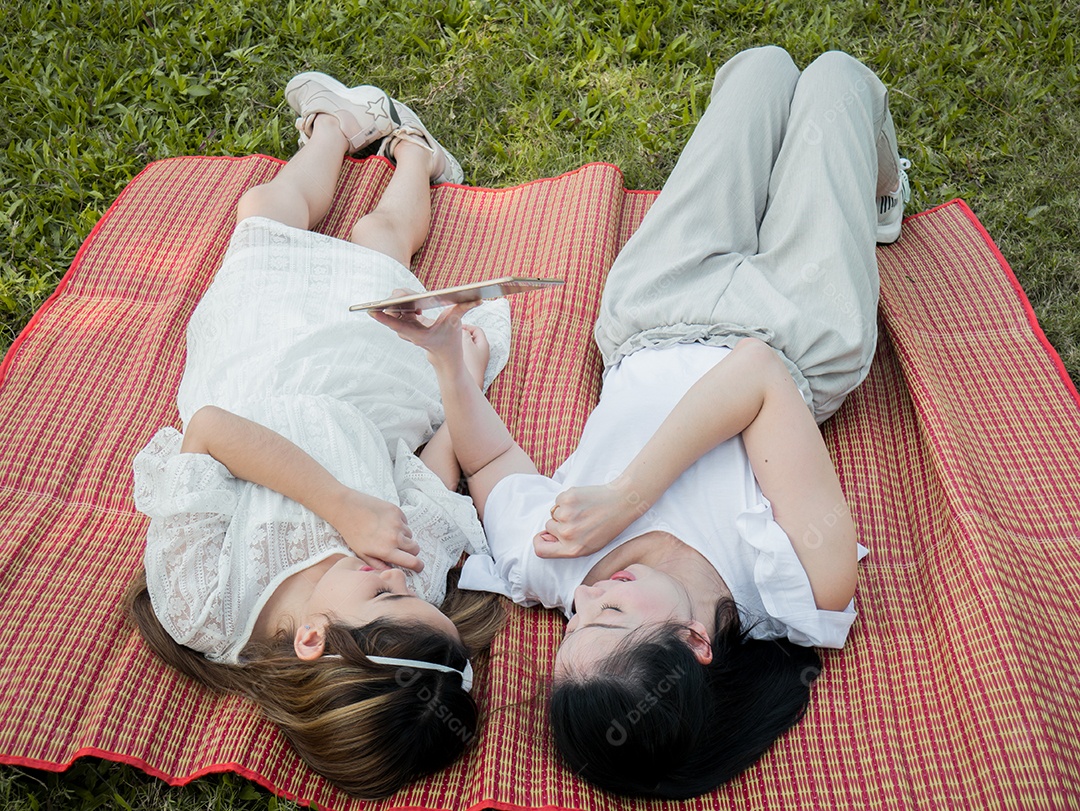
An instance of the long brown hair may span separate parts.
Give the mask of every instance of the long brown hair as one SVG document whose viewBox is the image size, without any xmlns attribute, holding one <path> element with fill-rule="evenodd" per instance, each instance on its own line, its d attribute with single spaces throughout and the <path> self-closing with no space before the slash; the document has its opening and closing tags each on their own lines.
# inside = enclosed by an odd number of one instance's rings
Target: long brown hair
<svg viewBox="0 0 1080 811">
<path fill-rule="evenodd" d="M 447 766 L 462 754 L 475 737 L 481 714 L 474 698 L 463 689 L 458 674 L 372 663 L 368 654 L 423 660 L 462 669 L 469 660 L 475 669 L 484 664 L 490 643 L 504 622 L 505 610 L 497 595 L 457 589 L 457 572 L 452 570 L 442 611 L 453 621 L 461 636 L 460 642 L 423 625 L 398 623 L 383 619 L 355 628 L 333 622 L 326 630 L 326 652 L 337 655 L 304 662 L 295 655 L 291 633 L 283 632 L 267 642 L 250 642 L 241 653 L 242 665 L 213 663 L 200 653 L 175 642 L 155 616 L 142 569 L 129 586 L 124 607 L 150 649 L 168 665 L 213 691 L 242 694 L 254 702 L 282 731 L 308 765 L 344 791 L 363 798 L 386 797 L 414 779 Z"/>
</svg>

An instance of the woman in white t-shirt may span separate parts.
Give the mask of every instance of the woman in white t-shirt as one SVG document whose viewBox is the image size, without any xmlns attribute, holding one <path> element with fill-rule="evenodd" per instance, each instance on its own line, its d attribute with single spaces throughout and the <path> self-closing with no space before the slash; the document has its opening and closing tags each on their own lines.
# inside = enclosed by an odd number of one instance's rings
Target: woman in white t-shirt
<svg viewBox="0 0 1080 811">
<path fill-rule="evenodd" d="M 540 475 L 466 374 L 453 321 L 465 308 L 446 313 L 432 326 L 380 314 L 377 319 L 427 351 L 440 383 L 451 437 L 488 535 L 491 555 L 469 558 L 461 585 L 504 593 L 518 603 L 559 608 L 570 618 L 556 660 L 550 715 L 557 744 L 574 772 L 619 793 L 676 798 L 704 793 L 749 767 L 780 734 L 802 717 L 821 664 L 813 646 L 842 647 L 852 622 L 859 545 L 842 489 L 815 421 L 828 419 L 868 372 L 876 341 L 877 273 L 874 244 L 898 238 L 907 185 L 883 86 L 869 70 L 844 53 L 826 53 L 801 73 L 782 49 L 767 46 L 739 54 L 718 71 L 708 109 L 658 198 L 609 271 L 595 333 L 606 364 L 603 392 L 575 451 L 550 478 Z"/>
<path fill-rule="evenodd" d="M 304 147 L 269 181 L 247 190 L 238 202 L 237 223 L 221 266 L 187 326 L 187 360 L 176 402 L 185 431 L 163 427 L 135 459 L 135 504 L 149 519 L 144 568 L 128 597 L 129 608 L 150 648 L 167 663 L 211 689 L 241 693 L 255 702 L 277 724 L 310 766 L 350 794 L 377 798 L 453 761 L 475 736 L 479 713 L 471 691 L 471 659 L 485 651 L 504 615 L 496 599 L 457 590 L 447 576 L 463 552 L 487 550 L 482 528 L 470 501 L 456 492 L 460 474 L 445 427 L 436 379 L 422 353 L 347 307 L 420 284 L 408 266 L 429 232 L 432 182 L 461 181 L 461 170 L 408 108 L 371 86 L 347 88 L 324 74 L 295 76 L 286 89 Z M 348 241 L 311 232 L 331 206 L 345 154 L 377 142 L 397 166 L 376 207 L 356 221 Z M 488 335 L 471 326 L 457 332 L 476 388 L 488 384 L 509 353 L 509 311 L 504 302 L 478 310 Z"/>
</svg>

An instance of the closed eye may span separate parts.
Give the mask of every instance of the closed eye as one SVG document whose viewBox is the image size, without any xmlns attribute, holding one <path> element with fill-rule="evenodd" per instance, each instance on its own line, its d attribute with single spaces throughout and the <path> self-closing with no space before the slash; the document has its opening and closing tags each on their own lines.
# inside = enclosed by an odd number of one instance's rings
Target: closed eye
<svg viewBox="0 0 1080 811">
<path fill-rule="evenodd" d="M 601 610 L 613 610 L 621 613 L 621 609 L 616 606 L 608 604 L 601 604 Z"/>
</svg>

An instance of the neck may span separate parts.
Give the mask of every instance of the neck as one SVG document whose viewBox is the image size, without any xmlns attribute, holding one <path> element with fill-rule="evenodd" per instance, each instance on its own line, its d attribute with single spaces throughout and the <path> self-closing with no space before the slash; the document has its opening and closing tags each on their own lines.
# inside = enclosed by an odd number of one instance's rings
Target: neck
<svg viewBox="0 0 1080 811">
<path fill-rule="evenodd" d="M 634 564 L 644 565 L 666 574 L 682 583 L 692 601 L 694 617 L 704 624 L 710 636 L 715 633 L 716 604 L 722 597 L 730 597 L 731 593 L 723 579 L 710 562 L 699 552 L 670 533 L 654 530 L 629 540 L 607 554 L 591 568 L 582 583 L 592 585 Z"/>
<path fill-rule="evenodd" d="M 316 585 L 322 577 L 342 556 L 335 555 L 287 577 L 275 590 L 262 609 L 253 631 L 252 638 L 262 640 L 270 639 L 283 630 L 290 631 L 296 628 L 306 614 L 305 610 Z"/>
</svg>

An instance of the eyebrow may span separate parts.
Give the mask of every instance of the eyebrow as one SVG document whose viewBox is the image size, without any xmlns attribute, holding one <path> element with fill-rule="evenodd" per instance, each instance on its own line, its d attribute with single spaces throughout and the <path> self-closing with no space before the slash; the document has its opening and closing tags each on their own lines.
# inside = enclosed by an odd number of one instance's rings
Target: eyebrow
<svg viewBox="0 0 1080 811">
<path fill-rule="evenodd" d="M 600 628 L 609 629 L 630 630 L 627 626 L 614 625 L 610 624 L 596 623 L 594 624 L 587 624 L 581 625 L 577 628 L 565 634 L 564 638 L 584 628 Z"/>
</svg>

